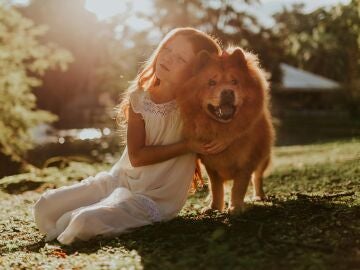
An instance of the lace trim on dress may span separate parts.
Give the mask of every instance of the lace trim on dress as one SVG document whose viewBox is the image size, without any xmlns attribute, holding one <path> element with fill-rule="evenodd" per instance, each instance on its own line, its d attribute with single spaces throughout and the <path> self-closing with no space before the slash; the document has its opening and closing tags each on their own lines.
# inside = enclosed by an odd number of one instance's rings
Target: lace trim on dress
<svg viewBox="0 0 360 270">
<path fill-rule="evenodd" d="M 149 198 L 145 196 L 140 194 L 136 194 L 135 197 L 139 198 L 140 201 L 146 209 L 149 215 L 151 220 L 154 222 L 159 222 L 162 220 L 160 211 L 155 202 Z"/>
<path fill-rule="evenodd" d="M 149 94 L 150 93 L 146 92 L 143 101 L 143 111 L 158 115 L 163 117 L 165 116 L 169 113 L 177 109 L 177 104 L 175 99 L 168 102 L 159 104 L 155 103 L 150 99 Z"/>
</svg>

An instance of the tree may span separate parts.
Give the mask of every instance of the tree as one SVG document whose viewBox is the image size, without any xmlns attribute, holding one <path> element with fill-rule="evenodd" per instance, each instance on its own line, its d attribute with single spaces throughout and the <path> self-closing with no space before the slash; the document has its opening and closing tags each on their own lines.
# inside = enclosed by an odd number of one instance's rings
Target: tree
<svg viewBox="0 0 360 270">
<path fill-rule="evenodd" d="M 273 34 L 281 41 L 281 45 L 284 49 L 284 58 L 287 62 L 299 67 L 338 81 L 344 84 L 346 92 L 353 110 L 360 112 L 360 12 L 360 0 L 353 0 L 347 5 L 340 4 L 329 9 L 324 8 L 320 8 L 308 14 L 303 11 L 303 6 L 295 5 L 291 11 L 285 10 L 279 13 L 274 16 L 277 22 L 276 26 L 273 30 Z"/>
<path fill-rule="evenodd" d="M 23 157 L 26 151 L 32 148 L 33 144 L 31 136 L 29 132 L 31 128 L 36 126 L 42 123 L 51 122 L 57 119 L 53 114 L 36 108 L 36 99 L 32 91 L 33 88 L 41 85 L 41 81 L 38 77 L 43 75 L 47 69 L 59 68 L 63 71 L 66 70 L 68 63 L 72 61 L 72 55 L 67 51 L 52 43 L 44 44 L 40 43 L 38 39 L 47 31 L 47 27 L 39 25 L 35 25 L 31 20 L 25 18 L 15 9 L 9 5 L 4 4 L 0 4 L 0 112 L 0 151 L 4 154 L 9 156 L 16 161 L 23 161 Z"/>
<path fill-rule="evenodd" d="M 41 38 L 41 42 L 55 42 L 69 51 L 73 56 L 73 61 L 65 72 L 60 72 L 57 70 L 50 70 L 45 73 L 42 79 L 43 83 L 42 86 L 36 88 L 34 92 L 38 100 L 38 107 L 47 110 L 59 116 L 59 121 L 56 122 L 56 126 L 60 128 L 72 128 L 85 127 L 89 126 L 92 118 L 92 112 L 98 108 L 98 97 L 96 72 L 99 62 L 99 58 L 107 46 L 106 40 L 102 40 L 103 24 L 99 22 L 94 14 L 85 9 L 85 0 L 31 0 L 28 5 L 19 8 L 19 10 L 24 16 L 32 20 L 37 24 L 46 25 L 50 28 Z"/>
<path fill-rule="evenodd" d="M 244 5 L 249 5 L 261 2 L 258 0 L 219 0 L 215 1 L 193 0 L 180 0 L 174 1 L 158 0 L 154 0 L 154 5 L 156 14 L 140 14 L 139 16 L 153 22 L 154 29 L 158 29 L 163 35 L 173 28 L 184 26 L 191 26 L 211 34 L 223 42 L 223 47 L 230 45 L 237 45 L 258 54 L 262 64 L 272 75 L 271 81 L 278 81 L 280 78 L 279 62 L 282 51 L 277 41 L 277 37 L 271 34 L 271 30 L 265 28 L 261 26 L 256 18 L 248 13 L 244 9 Z"/>
</svg>

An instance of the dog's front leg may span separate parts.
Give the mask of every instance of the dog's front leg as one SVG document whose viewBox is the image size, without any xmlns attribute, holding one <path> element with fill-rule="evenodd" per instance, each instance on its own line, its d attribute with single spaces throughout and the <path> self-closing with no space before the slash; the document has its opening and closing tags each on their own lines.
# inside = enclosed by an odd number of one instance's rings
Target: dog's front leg
<svg viewBox="0 0 360 270">
<path fill-rule="evenodd" d="M 241 173 L 234 179 L 231 194 L 231 200 L 229 209 L 230 213 L 236 213 L 243 212 L 245 209 L 244 199 L 251 177 L 251 173 Z"/>
<path fill-rule="evenodd" d="M 209 176 L 210 180 L 210 188 L 212 197 L 211 198 L 211 202 L 208 208 L 203 209 L 203 212 L 207 212 L 212 210 L 216 210 L 223 211 L 224 205 L 224 182 L 216 171 L 207 168 L 207 172 Z"/>
</svg>

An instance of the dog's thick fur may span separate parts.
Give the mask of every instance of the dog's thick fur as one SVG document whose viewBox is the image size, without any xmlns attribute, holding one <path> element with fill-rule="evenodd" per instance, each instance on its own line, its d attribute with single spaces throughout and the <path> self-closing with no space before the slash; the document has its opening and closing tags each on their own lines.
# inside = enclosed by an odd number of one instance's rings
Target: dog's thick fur
<svg viewBox="0 0 360 270">
<path fill-rule="evenodd" d="M 184 123 L 183 133 L 186 139 L 208 142 L 218 139 L 228 142 L 230 146 L 221 153 L 210 155 L 200 155 L 201 160 L 205 166 L 210 179 L 211 186 L 212 200 L 208 209 L 224 210 L 224 181 L 234 179 L 229 208 L 231 212 L 243 211 L 244 205 L 244 198 L 251 176 L 254 187 L 254 196 L 261 199 L 265 198 L 262 181 L 262 176 L 270 161 L 271 155 L 271 149 L 274 139 L 274 133 L 269 110 L 269 88 L 265 73 L 259 66 L 256 56 L 239 48 L 230 48 L 222 56 L 210 55 L 205 51 L 200 52 L 196 57 L 193 67 L 193 76 L 177 91 L 177 100 Z"/>
</svg>

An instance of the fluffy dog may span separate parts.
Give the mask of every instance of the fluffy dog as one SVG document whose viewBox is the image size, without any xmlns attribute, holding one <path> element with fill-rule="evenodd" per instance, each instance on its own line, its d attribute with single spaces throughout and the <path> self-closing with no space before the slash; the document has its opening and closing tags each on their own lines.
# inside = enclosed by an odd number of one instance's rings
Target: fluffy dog
<svg viewBox="0 0 360 270">
<path fill-rule="evenodd" d="M 271 149 L 274 139 L 274 131 L 268 106 L 269 94 L 269 88 L 264 71 L 259 67 L 258 60 L 256 56 L 239 48 L 230 48 L 220 56 L 212 55 L 205 51 L 200 52 L 196 57 L 193 67 L 193 76 L 177 91 L 177 100 L 184 123 L 183 131 L 186 138 L 203 142 L 209 142 L 215 139 L 222 139 L 231 145 L 223 152 L 212 155 L 200 155 L 201 161 L 205 166 L 210 179 L 212 198 L 211 203 L 208 209 L 224 210 L 224 181 L 233 179 L 229 209 L 231 213 L 244 210 L 244 199 L 250 179 L 252 178 L 254 189 L 254 197 L 258 199 L 265 199 L 262 176 L 270 161 L 271 155 Z"/>
</svg>

